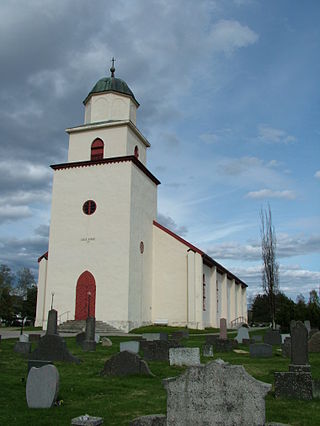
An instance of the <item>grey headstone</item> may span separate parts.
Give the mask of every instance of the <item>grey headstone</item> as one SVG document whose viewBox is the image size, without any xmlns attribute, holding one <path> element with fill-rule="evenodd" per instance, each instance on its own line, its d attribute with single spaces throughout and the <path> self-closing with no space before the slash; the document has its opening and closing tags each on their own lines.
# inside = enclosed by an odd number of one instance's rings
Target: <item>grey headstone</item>
<svg viewBox="0 0 320 426">
<path fill-rule="evenodd" d="M 32 342 L 38 342 L 41 336 L 40 334 L 29 334 L 29 341 Z"/>
<path fill-rule="evenodd" d="M 99 426 L 103 424 L 103 418 L 90 416 L 87 414 L 74 418 L 73 418 L 71 422 L 71 425 L 76 426 Z"/>
<path fill-rule="evenodd" d="M 263 337 L 264 336 L 260 335 L 256 334 L 258 335 L 253 335 L 252 338 L 254 339 L 255 343 L 262 343 L 263 341 Z"/>
<path fill-rule="evenodd" d="M 170 348 L 169 351 L 169 358 L 170 366 L 174 365 L 181 366 L 185 365 L 186 366 L 190 366 L 199 365 L 200 363 L 200 352 L 199 348 Z"/>
<path fill-rule="evenodd" d="M 19 353 L 23 355 L 28 356 L 31 352 L 31 343 L 29 342 L 23 342 L 17 341 L 14 347 L 14 352 Z"/>
<path fill-rule="evenodd" d="M 202 349 L 204 351 L 202 352 L 204 357 L 213 357 L 213 347 L 214 346 L 210 345 L 205 344 Z"/>
<path fill-rule="evenodd" d="M 122 352 L 118 353 L 107 360 L 102 371 L 100 372 L 101 376 L 115 376 L 138 375 L 153 375 L 150 370 L 146 361 L 142 360 L 140 356 L 131 352 L 127 351 Z"/>
<path fill-rule="evenodd" d="M 238 346 L 238 342 L 236 340 L 228 339 L 221 339 L 219 338 L 212 341 L 214 352 L 229 352 L 236 348 Z"/>
<path fill-rule="evenodd" d="M 163 340 L 166 341 L 168 340 L 168 334 L 166 333 L 143 333 L 141 337 L 147 341 Z"/>
<path fill-rule="evenodd" d="M 277 398 L 281 397 L 285 398 L 289 398 L 303 400 L 311 400 L 313 396 L 312 385 L 312 380 L 311 373 L 307 372 L 274 372 L 275 381 L 274 385 L 275 389 L 275 397 Z"/>
<path fill-rule="evenodd" d="M 243 339 L 248 339 L 249 341 L 250 337 L 249 335 L 248 328 L 246 327 L 239 327 L 237 334 L 236 338 L 235 336 L 235 341 L 236 339 L 238 343 L 243 343 Z"/>
<path fill-rule="evenodd" d="M 311 325 L 309 320 L 305 320 L 304 323 L 305 326 L 308 332 L 309 334 L 311 330 Z"/>
<path fill-rule="evenodd" d="M 85 330 L 86 336 L 85 340 L 95 340 L 95 321 L 96 323 L 95 317 L 88 317 L 86 320 L 86 326 Z"/>
<path fill-rule="evenodd" d="M 227 322 L 225 318 L 221 318 L 220 321 L 220 339 L 227 339 Z"/>
<path fill-rule="evenodd" d="M 98 345 L 100 341 L 100 334 L 95 333 L 95 341 Z"/>
<path fill-rule="evenodd" d="M 38 347 L 29 355 L 29 359 L 37 360 L 60 361 L 73 362 L 78 363 L 81 361 L 72 355 L 69 351 L 63 338 L 58 335 L 50 335 L 47 334 L 39 339 Z"/>
<path fill-rule="evenodd" d="M 53 365 L 47 365 L 40 368 L 33 367 L 29 372 L 27 380 L 26 389 L 26 395 L 27 403 L 29 408 L 49 408 L 53 406 L 57 398 L 59 389 L 59 374 L 57 368 Z"/>
<path fill-rule="evenodd" d="M 204 365 L 188 368 L 181 376 L 164 380 L 164 385 L 167 391 L 167 426 L 199 425 L 234 426 L 263 425 L 265 421 L 265 397 L 271 388 L 270 384 L 264 383 L 255 379 L 246 372 L 243 366 L 237 365 L 230 365 L 221 361 L 213 361 Z"/>
<path fill-rule="evenodd" d="M 76 336 L 76 343 L 80 346 L 82 346 L 83 341 L 85 340 L 86 334 L 84 331 L 79 333 Z"/>
<path fill-rule="evenodd" d="M 309 365 L 308 354 L 308 332 L 304 324 L 300 321 L 291 321 L 290 325 L 291 339 L 291 365 L 300 366 L 304 366 Z M 291 366 L 289 366 L 290 371 L 292 371 Z"/>
<path fill-rule="evenodd" d="M 264 336 L 264 343 L 272 345 L 280 345 L 281 343 L 281 335 L 279 331 L 277 330 L 271 330 L 271 329 L 267 331 Z"/>
<path fill-rule="evenodd" d="M 19 337 L 19 342 L 21 342 L 25 343 L 29 342 L 29 335 L 27 334 L 20 334 Z"/>
<path fill-rule="evenodd" d="M 120 342 L 120 352 L 127 351 L 137 354 L 139 351 L 140 346 L 140 342 L 138 341 L 123 341 L 125 342 Z"/>
<path fill-rule="evenodd" d="M 318 331 L 317 333 L 313 334 L 308 343 L 308 351 L 311 352 L 316 353 L 320 352 L 320 332 Z"/>
<path fill-rule="evenodd" d="M 40 368 L 46 365 L 50 365 L 54 364 L 50 361 L 36 360 L 28 360 L 28 374 L 32 367 Z"/>
<path fill-rule="evenodd" d="M 96 351 L 96 344 L 95 340 L 84 340 L 81 346 L 83 351 L 88 352 L 92 352 Z"/>
<path fill-rule="evenodd" d="M 284 340 L 289 337 L 290 338 L 291 337 L 290 334 L 281 334 L 281 342 L 282 344 L 286 341 Z"/>
<path fill-rule="evenodd" d="M 282 356 L 286 358 L 291 358 L 291 337 L 286 337 L 285 341 L 284 342 L 281 346 L 282 352 Z"/>
<path fill-rule="evenodd" d="M 48 313 L 48 317 L 46 334 L 49 335 L 56 335 L 58 334 L 57 325 L 57 312 L 55 309 L 51 309 Z"/>
<path fill-rule="evenodd" d="M 101 345 L 105 347 L 110 347 L 112 346 L 112 342 L 109 338 L 105 337 L 102 337 L 101 341 Z"/>
<path fill-rule="evenodd" d="M 153 414 L 155 415 L 148 415 L 137 418 L 133 420 L 129 423 L 129 426 L 166 426 L 167 424 L 165 415 L 157 414 Z"/>
<path fill-rule="evenodd" d="M 259 343 L 255 344 L 251 344 L 249 347 L 250 355 L 250 357 L 257 358 L 267 358 L 272 357 L 272 346 L 264 343 Z"/>
<path fill-rule="evenodd" d="M 170 340 L 166 341 L 162 340 L 156 341 L 142 341 L 140 345 L 143 352 L 143 358 L 149 361 L 169 361 L 169 349 L 173 347 L 177 347 L 179 345 L 178 341 L 174 340 Z"/>
</svg>

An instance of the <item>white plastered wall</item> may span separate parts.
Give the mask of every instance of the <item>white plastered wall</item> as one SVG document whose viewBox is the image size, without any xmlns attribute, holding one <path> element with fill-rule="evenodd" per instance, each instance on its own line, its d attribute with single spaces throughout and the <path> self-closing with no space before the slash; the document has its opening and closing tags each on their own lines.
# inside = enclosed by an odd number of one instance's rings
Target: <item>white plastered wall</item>
<svg viewBox="0 0 320 426">
<path fill-rule="evenodd" d="M 205 277 L 205 310 L 203 310 L 203 320 L 202 318 L 203 323 L 203 327 L 210 327 L 211 325 L 211 320 L 212 312 L 210 312 L 214 309 L 212 306 L 212 294 L 211 294 L 214 289 L 212 287 L 212 280 L 213 268 L 208 266 L 204 264 L 203 267 L 203 273 Z"/>
<path fill-rule="evenodd" d="M 241 287 L 242 303 L 242 315 L 245 319 L 247 323 L 247 302 L 246 287 L 242 288 Z"/>
<path fill-rule="evenodd" d="M 222 274 L 221 290 L 220 294 L 221 302 L 220 319 L 224 317 L 227 321 L 228 319 L 228 297 L 227 278 L 227 274 L 225 273 Z"/>
<path fill-rule="evenodd" d="M 188 264 L 187 262 L 188 270 L 187 274 L 188 278 L 188 327 L 196 329 L 203 329 L 203 314 L 202 316 L 203 308 L 203 293 L 202 289 L 203 281 L 203 265 L 202 256 L 198 253 L 190 249 L 188 251 Z"/>
<path fill-rule="evenodd" d="M 47 270 L 47 259 L 44 257 L 40 260 L 38 268 L 38 275 L 37 296 L 36 317 L 35 322 L 35 326 L 42 326 L 43 322 L 43 320 L 46 320 L 45 315 L 45 300 L 46 292 Z"/>
<path fill-rule="evenodd" d="M 124 162 L 58 170 L 54 172 L 51 220 L 49 243 L 49 250 L 45 312 L 45 318 L 50 307 L 50 293 L 54 291 L 54 306 L 60 315 L 66 312 L 70 312 L 69 318 L 73 319 L 75 311 L 76 286 L 79 276 L 86 270 L 92 273 L 96 282 L 96 318 L 126 330 L 128 326 L 129 249 L 130 229 L 131 177 L 131 162 Z M 82 206 L 86 200 L 94 200 L 97 205 L 96 213 L 89 216 L 82 213 Z"/>
<path fill-rule="evenodd" d="M 139 151 L 139 160 L 146 166 L 146 146 L 134 132 L 126 125 L 107 125 L 96 129 L 92 129 L 84 127 L 80 128 L 78 131 L 70 133 L 68 157 L 68 162 L 89 161 L 91 157 L 91 144 L 96 138 L 100 138 L 104 143 L 104 158 L 134 155 L 134 149 L 137 144 Z"/>
</svg>

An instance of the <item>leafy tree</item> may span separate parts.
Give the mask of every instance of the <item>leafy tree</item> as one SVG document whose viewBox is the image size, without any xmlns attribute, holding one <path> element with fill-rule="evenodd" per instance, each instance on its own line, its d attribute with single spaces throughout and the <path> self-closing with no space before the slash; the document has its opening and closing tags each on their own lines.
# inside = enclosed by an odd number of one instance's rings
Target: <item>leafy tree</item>
<svg viewBox="0 0 320 426">
<path fill-rule="evenodd" d="M 278 292 L 276 296 L 276 323 L 280 325 L 282 330 L 284 331 L 285 330 L 289 332 L 290 328 L 290 321 L 294 319 L 295 319 L 295 305 L 294 301 L 287 297 L 284 293 L 280 292 Z"/>
<path fill-rule="evenodd" d="M 26 298 L 27 296 L 28 289 L 29 289 L 36 285 L 34 277 L 29 268 L 21 268 L 17 273 L 17 284 L 16 291 L 18 295 L 24 297 L 22 298 Z"/>
<path fill-rule="evenodd" d="M 252 304 L 252 321 L 256 323 L 268 323 L 271 321 L 270 308 L 269 310 L 268 298 L 266 294 L 259 294 L 255 296 L 255 297 Z"/>
<path fill-rule="evenodd" d="M 33 286 L 27 290 L 27 294 L 26 298 L 23 302 L 22 309 L 22 314 L 24 318 L 26 316 L 33 319 L 34 320 L 36 315 L 36 311 L 37 293 L 37 286 Z"/>
<path fill-rule="evenodd" d="M 14 277 L 10 269 L 7 265 L 1 264 L 0 267 L 0 317 L 8 321 L 10 320 L 14 312 L 13 307 L 11 296 L 12 286 Z"/>
<path fill-rule="evenodd" d="M 309 294 L 309 301 L 307 307 L 307 317 L 310 321 L 312 326 L 317 327 L 319 327 L 320 323 L 320 302 L 319 297 L 316 291 L 317 290 L 311 290 Z"/>
<path fill-rule="evenodd" d="M 303 321 L 308 318 L 306 301 L 305 300 L 304 296 L 301 294 L 299 294 L 296 299 L 295 310 L 295 319 L 298 320 Z"/>
<path fill-rule="evenodd" d="M 260 230 L 261 236 L 262 258 L 263 263 L 262 274 L 262 286 L 264 291 L 267 296 L 273 328 L 275 328 L 276 306 L 276 298 L 279 288 L 279 265 L 276 261 L 276 236 L 274 227 L 272 223 L 272 217 L 270 205 L 268 205 L 268 210 L 260 210 L 261 226 Z"/>
</svg>

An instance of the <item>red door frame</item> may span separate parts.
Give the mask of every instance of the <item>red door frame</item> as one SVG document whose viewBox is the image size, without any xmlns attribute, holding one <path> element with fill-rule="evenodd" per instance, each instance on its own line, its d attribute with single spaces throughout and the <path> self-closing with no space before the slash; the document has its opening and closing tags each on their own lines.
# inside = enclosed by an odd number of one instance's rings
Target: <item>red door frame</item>
<svg viewBox="0 0 320 426">
<path fill-rule="evenodd" d="M 85 320 L 88 316 L 88 306 L 89 308 L 89 316 L 95 316 L 95 308 L 96 290 L 96 286 L 94 277 L 89 271 L 85 271 L 79 276 L 76 287 L 76 297 L 75 316 L 75 320 Z"/>
</svg>

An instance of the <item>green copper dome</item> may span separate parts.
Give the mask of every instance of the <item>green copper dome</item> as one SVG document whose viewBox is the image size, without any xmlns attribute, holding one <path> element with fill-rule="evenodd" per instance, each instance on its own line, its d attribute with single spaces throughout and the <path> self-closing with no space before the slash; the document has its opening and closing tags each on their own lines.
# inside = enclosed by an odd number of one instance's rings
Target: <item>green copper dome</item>
<svg viewBox="0 0 320 426">
<path fill-rule="evenodd" d="M 84 101 L 85 105 L 91 95 L 96 93 L 115 92 L 116 92 L 131 96 L 134 101 L 139 105 L 139 104 L 135 98 L 133 93 L 129 87 L 128 86 L 126 82 L 121 79 L 112 76 L 110 77 L 106 77 L 102 78 L 97 82 L 88 95 Z"/>
</svg>

